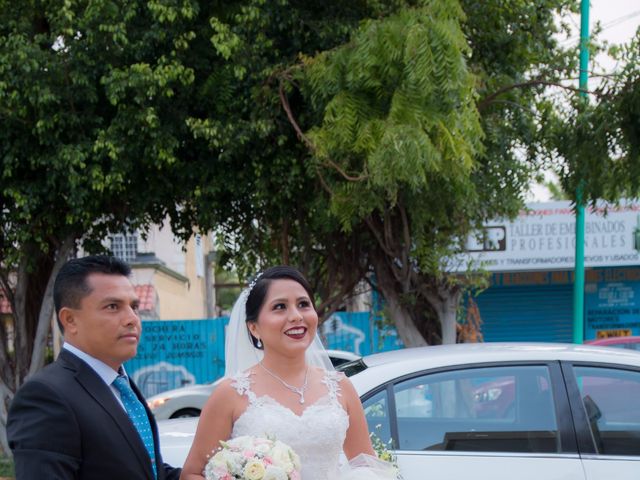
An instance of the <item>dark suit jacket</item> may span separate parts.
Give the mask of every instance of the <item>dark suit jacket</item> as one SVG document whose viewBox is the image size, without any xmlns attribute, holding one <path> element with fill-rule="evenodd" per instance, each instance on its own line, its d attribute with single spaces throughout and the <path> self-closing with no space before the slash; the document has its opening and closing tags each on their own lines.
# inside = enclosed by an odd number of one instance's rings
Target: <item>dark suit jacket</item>
<svg viewBox="0 0 640 480">
<path fill-rule="evenodd" d="M 36 374 L 19 389 L 10 406 L 7 427 L 8 441 L 14 455 L 16 480 L 46 479 L 51 480 L 152 480 L 153 476 L 149 456 L 137 431 L 111 390 L 90 366 L 69 351 L 63 350 L 56 361 Z M 157 426 L 151 412 L 147 410 L 155 442 L 158 480 L 179 480 L 180 470 L 162 463 L 159 447 Z M 146 408 L 146 402 L 132 381 L 133 390 Z"/>
</svg>

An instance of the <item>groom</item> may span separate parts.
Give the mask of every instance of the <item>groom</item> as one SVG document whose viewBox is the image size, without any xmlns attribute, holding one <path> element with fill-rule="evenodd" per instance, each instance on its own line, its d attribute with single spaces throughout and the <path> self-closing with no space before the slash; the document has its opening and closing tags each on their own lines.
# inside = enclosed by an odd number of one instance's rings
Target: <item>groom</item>
<svg viewBox="0 0 640 480">
<path fill-rule="evenodd" d="M 130 266 L 116 258 L 104 256 L 91 256 L 69 261 L 61 269 L 54 283 L 54 301 L 59 324 L 66 340 L 56 361 L 29 379 L 18 391 L 10 406 L 7 427 L 8 440 L 14 455 L 16 480 L 48 479 L 59 480 L 178 480 L 181 470 L 163 464 L 160 453 L 156 423 L 137 387 L 126 375 L 122 364 L 135 356 L 141 332 L 141 322 L 138 312 L 139 301 L 129 278 Z"/>
</svg>

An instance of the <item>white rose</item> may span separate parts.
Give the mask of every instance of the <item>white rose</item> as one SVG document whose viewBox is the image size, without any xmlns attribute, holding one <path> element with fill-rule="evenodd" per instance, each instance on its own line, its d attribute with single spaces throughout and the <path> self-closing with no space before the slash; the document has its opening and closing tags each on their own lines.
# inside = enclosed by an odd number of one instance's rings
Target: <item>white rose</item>
<svg viewBox="0 0 640 480">
<path fill-rule="evenodd" d="M 229 445 L 236 449 L 241 450 L 245 450 L 249 449 L 253 447 L 253 441 L 252 437 L 248 436 L 241 436 L 233 439 L 229 441 Z"/>
<path fill-rule="evenodd" d="M 268 442 L 257 442 L 254 446 L 254 451 L 259 454 L 264 455 L 268 453 L 272 445 Z"/>
<path fill-rule="evenodd" d="M 237 474 L 241 472 L 243 463 L 243 459 L 241 455 L 235 452 L 224 449 L 219 451 L 212 457 L 210 461 L 214 466 L 226 469 L 233 474 Z"/>
<path fill-rule="evenodd" d="M 281 468 L 273 465 L 269 465 L 266 470 L 264 475 L 263 480 L 288 480 L 287 473 Z"/>
<path fill-rule="evenodd" d="M 244 465 L 245 459 L 241 453 L 235 452 L 228 452 L 227 460 L 227 464 L 229 469 L 231 473 L 237 475 L 241 473 Z"/>
<path fill-rule="evenodd" d="M 227 461 L 226 459 L 227 455 L 227 451 L 225 450 L 219 450 L 210 460 L 210 461 L 214 466 L 221 467 L 226 467 L 227 465 Z"/>
<path fill-rule="evenodd" d="M 301 469 L 301 463 L 300 458 L 296 453 L 292 451 L 291 454 L 292 461 L 294 466 L 294 469 L 298 471 Z"/>
<path fill-rule="evenodd" d="M 245 466 L 243 471 L 244 477 L 248 480 L 262 480 L 265 474 L 265 468 L 261 461 L 254 460 L 250 460 Z"/>
<path fill-rule="evenodd" d="M 273 461 L 273 464 L 283 469 L 287 474 L 294 470 L 294 464 L 291 457 L 290 453 L 290 449 L 280 442 L 276 442 L 276 444 L 272 450 L 270 455 Z"/>
</svg>

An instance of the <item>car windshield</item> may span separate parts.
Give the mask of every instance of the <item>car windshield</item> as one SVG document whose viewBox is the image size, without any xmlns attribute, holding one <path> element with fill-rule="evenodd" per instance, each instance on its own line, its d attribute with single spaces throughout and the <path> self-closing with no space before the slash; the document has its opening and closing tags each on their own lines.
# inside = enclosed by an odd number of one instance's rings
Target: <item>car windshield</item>
<svg viewBox="0 0 640 480">
<path fill-rule="evenodd" d="M 352 361 L 336 366 L 336 370 L 344 373 L 348 378 L 368 368 L 362 359 L 358 359 L 353 361 Z"/>
</svg>

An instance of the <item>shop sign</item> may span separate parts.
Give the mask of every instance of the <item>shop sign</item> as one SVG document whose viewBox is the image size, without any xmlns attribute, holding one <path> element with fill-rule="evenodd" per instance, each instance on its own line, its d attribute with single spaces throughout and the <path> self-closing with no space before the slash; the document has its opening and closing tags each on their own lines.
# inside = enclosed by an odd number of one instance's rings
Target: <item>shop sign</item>
<svg viewBox="0 0 640 480">
<path fill-rule="evenodd" d="M 621 336 L 640 335 L 640 283 L 600 282 L 595 283 L 586 283 L 585 288 L 585 340 Z"/>
<path fill-rule="evenodd" d="M 487 223 L 482 231 L 475 232 L 466 240 L 466 254 L 458 258 L 454 270 L 462 271 L 468 268 L 483 268 L 489 271 L 572 270 L 574 266 L 575 250 L 575 216 L 570 202 L 531 203 L 514 221 L 498 220 Z M 585 267 L 607 267 L 640 265 L 640 203 L 624 201 L 617 205 L 603 203 L 585 209 Z"/>
</svg>

